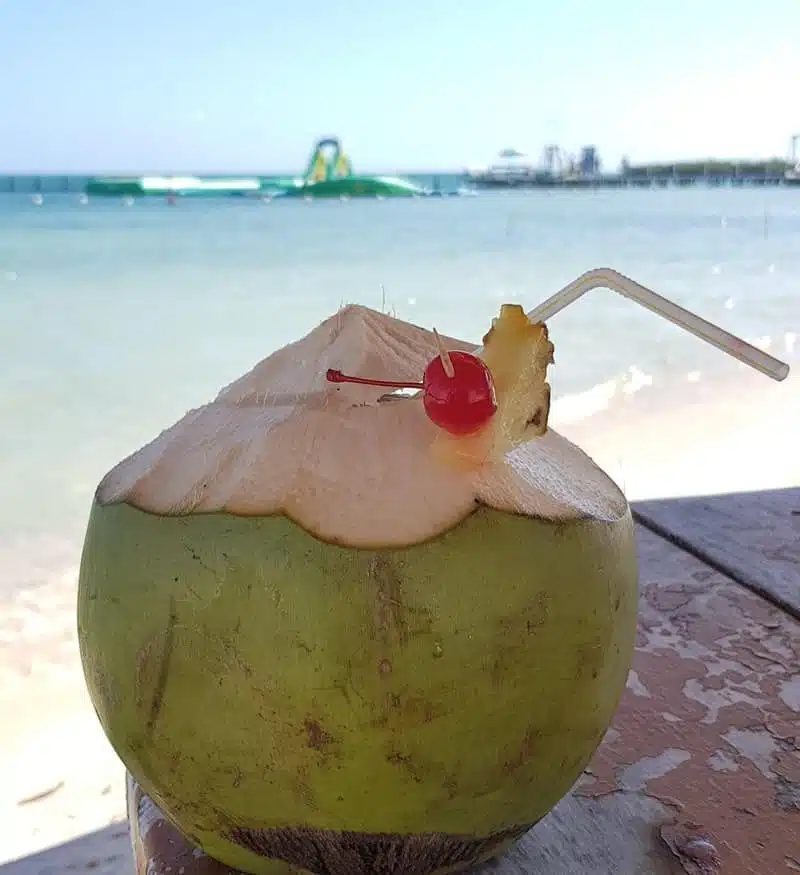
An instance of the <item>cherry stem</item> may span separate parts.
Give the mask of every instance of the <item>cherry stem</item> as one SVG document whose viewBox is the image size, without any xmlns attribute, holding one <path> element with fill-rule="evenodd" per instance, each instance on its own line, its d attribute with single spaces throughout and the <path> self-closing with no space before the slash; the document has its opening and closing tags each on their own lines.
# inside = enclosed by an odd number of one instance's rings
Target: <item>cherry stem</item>
<svg viewBox="0 0 800 875">
<path fill-rule="evenodd" d="M 410 382 L 378 380 L 346 375 L 337 369 L 328 369 L 326 373 L 326 378 L 329 382 L 340 383 L 347 383 L 394 388 L 424 389 L 424 384 L 420 382 Z"/>
</svg>

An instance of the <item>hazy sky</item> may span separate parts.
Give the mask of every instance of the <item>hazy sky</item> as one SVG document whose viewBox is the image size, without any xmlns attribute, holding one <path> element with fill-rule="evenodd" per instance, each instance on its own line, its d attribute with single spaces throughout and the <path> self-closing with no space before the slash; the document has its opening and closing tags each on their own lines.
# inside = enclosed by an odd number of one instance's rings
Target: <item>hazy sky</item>
<svg viewBox="0 0 800 875">
<path fill-rule="evenodd" d="M 785 155 L 790 135 L 800 131 L 800 0 L 552 0 L 329 0 L 226 0 L 0 0 L 0 169 L 13 171 L 206 170 L 302 170 L 314 136 L 332 133 L 341 136 L 357 170 L 443 168 L 486 164 L 502 147 L 513 146 L 538 158 L 545 141 L 557 142 L 570 151 L 595 142 L 607 167 L 627 153 L 633 160 L 710 156 Z"/>
</svg>

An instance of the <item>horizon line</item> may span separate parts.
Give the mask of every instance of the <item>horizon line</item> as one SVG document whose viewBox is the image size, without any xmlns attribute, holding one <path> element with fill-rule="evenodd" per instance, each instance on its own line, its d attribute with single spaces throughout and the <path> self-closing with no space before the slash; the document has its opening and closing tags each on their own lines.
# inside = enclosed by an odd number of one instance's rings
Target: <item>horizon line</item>
<svg viewBox="0 0 800 875">
<path fill-rule="evenodd" d="M 190 175 L 261 176 L 271 177 L 282 176 L 302 176 L 304 172 L 297 170 L 272 170 L 268 171 L 251 169 L 244 170 L 200 169 L 189 170 L 183 169 L 112 169 L 98 170 L 76 169 L 0 169 L 0 176 L 34 176 L 173 176 Z M 729 163 L 733 164 L 782 162 L 788 164 L 792 164 L 790 156 L 773 155 L 765 157 L 722 157 L 707 156 L 669 159 L 663 158 L 641 161 L 629 161 L 627 166 L 634 167 L 664 165 L 710 163 Z M 356 175 L 386 176 L 423 175 L 462 175 L 476 166 L 465 164 L 458 168 L 385 169 L 381 170 L 365 169 L 359 171 Z M 623 158 L 616 165 L 621 168 Z M 531 162 L 533 166 L 538 166 L 538 162 Z"/>
</svg>

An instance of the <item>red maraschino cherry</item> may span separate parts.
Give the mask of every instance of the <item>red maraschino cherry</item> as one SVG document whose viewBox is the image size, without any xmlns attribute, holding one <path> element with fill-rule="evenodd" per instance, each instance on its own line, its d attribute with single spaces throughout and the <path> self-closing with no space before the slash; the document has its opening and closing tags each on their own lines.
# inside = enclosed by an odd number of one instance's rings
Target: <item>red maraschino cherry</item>
<svg viewBox="0 0 800 875">
<path fill-rule="evenodd" d="M 474 433 L 486 425 L 497 410 L 495 391 L 491 373 L 485 363 L 475 355 L 460 351 L 447 351 L 436 334 L 440 347 L 440 354 L 429 363 L 425 370 L 422 383 L 377 380 L 345 375 L 339 370 L 329 369 L 326 375 L 327 381 L 397 388 L 419 389 L 423 391 L 423 405 L 426 413 L 434 424 L 453 435 L 464 436 Z"/>
</svg>

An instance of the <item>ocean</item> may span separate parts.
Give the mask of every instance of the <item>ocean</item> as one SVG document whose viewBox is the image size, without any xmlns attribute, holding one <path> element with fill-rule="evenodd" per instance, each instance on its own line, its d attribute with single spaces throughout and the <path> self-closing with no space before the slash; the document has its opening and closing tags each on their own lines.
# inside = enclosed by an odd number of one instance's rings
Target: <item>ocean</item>
<svg viewBox="0 0 800 875">
<path fill-rule="evenodd" d="M 590 267 L 611 266 L 794 364 L 798 362 L 800 324 L 800 189 L 699 189 L 500 192 L 465 198 L 305 203 L 186 199 L 172 209 L 162 201 L 92 200 L 83 205 L 76 194 L 46 194 L 40 206 L 27 194 L 0 195 L 0 600 L 57 578 L 72 580 L 93 490 L 105 471 L 282 344 L 303 335 L 345 302 L 358 302 L 478 343 L 504 300 L 530 308 Z M 710 385 L 737 375 L 739 364 L 631 303 L 599 289 L 553 319 L 549 327 L 557 352 L 551 380 L 560 411 L 578 419 L 596 409 L 597 387 L 612 382 L 668 402 L 667 386 Z"/>
</svg>

